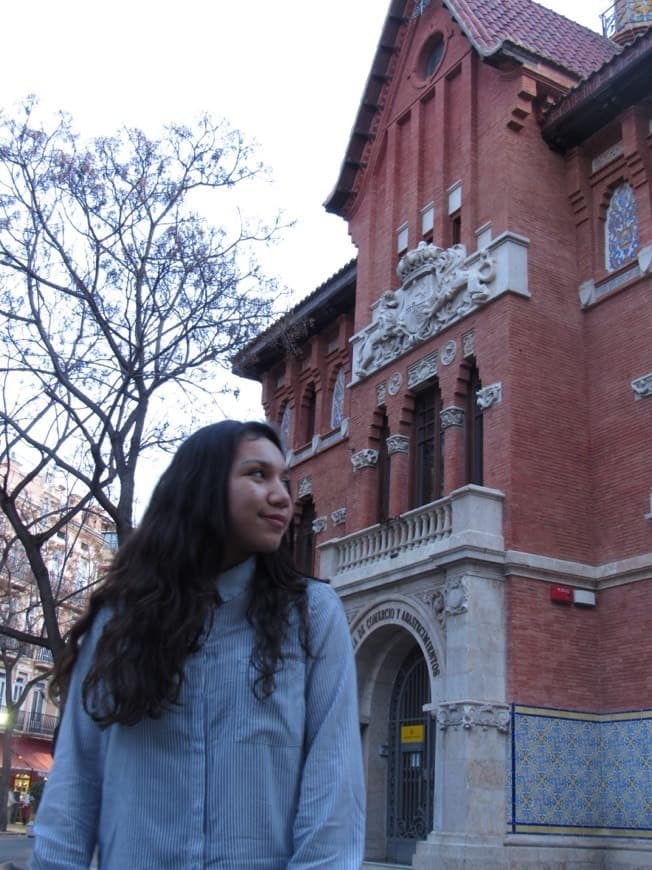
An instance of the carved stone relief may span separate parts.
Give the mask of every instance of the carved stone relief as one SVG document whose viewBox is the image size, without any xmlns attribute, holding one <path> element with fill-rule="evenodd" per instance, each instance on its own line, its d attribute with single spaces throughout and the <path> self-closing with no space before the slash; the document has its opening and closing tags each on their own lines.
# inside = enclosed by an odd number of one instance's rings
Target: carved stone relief
<svg viewBox="0 0 652 870">
<path fill-rule="evenodd" d="M 319 533 L 327 529 L 327 516 L 321 516 L 314 519 L 312 523 L 312 529 L 315 534 Z"/>
<path fill-rule="evenodd" d="M 371 448 L 367 448 L 351 455 L 351 460 L 354 472 L 363 468 L 376 466 L 379 454 L 377 450 Z"/>
<path fill-rule="evenodd" d="M 446 429 L 452 427 L 460 427 L 464 425 L 464 409 L 453 406 L 441 410 L 440 414 L 440 418 L 442 429 Z"/>
<path fill-rule="evenodd" d="M 478 407 L 483 411 L 501 402 L 502 398 L 502 383 L 497 383 L 478 390 L 476 394 Z"/>
<path fill-rule="evenodd" d="M 362 607 L 354 607 L 352 608 L 345 608 L 345 612 L 348 623 L 350 625 L 355 621 L 357 614 L 361 611 Z"/>
<path fill-rule="evenodd" d="M 649 373 L 632 381 L 631 386 L 637 400 L 645 397 L 652 396 L 652 373 Z"/>
<path fill-rule="evenodd" d="M 448 617 L 460 615 L 468 611 L 469 597 L 468 590 L 461 576 L 450 579 L 446 584 L 439 588 L 422 594 L 422 600 L 432 608 L 441 626 L 445 629 Z"/>
<path fill-rule="evenodd" d="M 398 434 L 389 436 L 386 440 L 388 455 L 393 455 L 397 453 L 402 453 L 407 454 L 409 451 L 409 438 Z"/>
<path fill-rule="evenodd" d="M 386 398 L 387 387 L 386 382 L 382 382 L 376 385 L 376 397 L 377 405 L 381 405 L 385 404 Z"/>
<path fill-rule="evenodd" d="M 343 524 L 346 520 L 347 509 L 344 507 L 338 509 L 331 513 L 331 519 L 334 525 L 339 525 Z"/>
<path fill-rule="evenodd" d="M 395 372 L 390 378 L 388 382 L 387 388 L 390 395 L 395 396 L 399 391 L 401 387 L 402 383 L 402 376 L 399 372 Z"/>
<path fill-rule="evenodd" d="M 485 249 L 472 256 L 473 263 L 468 263 L 465 245 L 456 245 L 446 250 L 422 241 L 417 248 L 408 252 L 398 264 L 397 273 L 402 285 L 400 289 L 386 291 L 374 308 L 372 322 L 354 338 L 354 378 L 362 378 L 407 352 L 413 346 L 432 337 L 485 302 L 490 296 L 487 286 L 496 277 L 496 259 Z"/>
<path fill-rule="evenodd" d="M 310 475 L 299 480 L 297 494 L 298 498 L 305 498 L 312 495 L 312 478 Z"/>
<path fill-rule="evenodd" d="M 407 384 L 410 389 L 425 381 L 430 379 L 436 376 L 438 372 L 438 352 L 436 351 L 428 354 L 408 367 L 407 374 Z"/>
<path fill-rule="evenodd" d="M 443 365 L 447 366 L 451 364 L 454 360 L 456 356 L 457 350 L 457 343 L 453 340 L 449 340 L 446 344 L 442 350 L 441 355 L 441 361 Z"/>
<path fill-rule="evenodd" d="M 474 341 L 474 333 L 471 331 L 463 334 L 462 339 L 462 349 L 464 359 L 474 356 L 475 352 Z"/>
<path fill-rule="evenodd" d="M 510 710 L 508 705 L 496 703 L 487 703 L 476 701 L 461 701 L 463 702 L 445 703 L 440 704 L 437 713 L 437 721 L 440 729 L 445 730 L 450 727 L 468 730 L 478 728 L 485 731 L 489 728 L 496 728 L 500 733 L 508 734 L 510 725 Z"/>
</svg>

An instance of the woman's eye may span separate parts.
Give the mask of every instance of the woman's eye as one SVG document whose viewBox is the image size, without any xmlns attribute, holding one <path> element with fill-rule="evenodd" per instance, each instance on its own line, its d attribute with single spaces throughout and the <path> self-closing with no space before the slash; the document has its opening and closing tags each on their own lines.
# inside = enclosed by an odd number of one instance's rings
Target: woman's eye
<svg viewBox="0 0 652 870">
<path fill-rule="evenodd" d="M 251 472 L 251 476 L 256 478 L 259 479 L 264 479 L 264 472 L 260 469 L 256 469 Z"/>
</svg>

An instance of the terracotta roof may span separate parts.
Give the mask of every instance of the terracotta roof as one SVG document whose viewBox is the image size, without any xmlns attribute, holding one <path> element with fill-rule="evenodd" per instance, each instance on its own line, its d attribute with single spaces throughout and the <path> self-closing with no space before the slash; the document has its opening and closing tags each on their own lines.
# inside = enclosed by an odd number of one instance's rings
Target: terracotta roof
<svg viewBox="0 0 652 870">
<path fill-rule="evenodd" d="M 552 147 L 564 151 L 581 143 L 627 108 L 648 98 L 652 90 L 652 26 L 623 48 L 622 52 L 585 79 L 547 110 L 542 125 L 542 136 Z"/>
<path fill-rule="evenodd" d="M 528 56 L 541 59 L 565 70 L 579 81 L 598 69 L 622 50 L 616 43 L 575 22 L 531 0 L 442 0 L 442 4 L 456 21 L 476 51 L 487 60 L 502 53 L 518 57 Z M 392 59 L 411 20 L 408 14 L 413 8 L 413 0 L 390 0 L 388 11 L 337 182 L 325 205 L 328 211 L 343 215 L 354 194 L 357 175 L 364 162 L 364 155 L 374 132 L 377 114 L 381 112 L 391 73 Z"/>
<path fill-rule="evenodd" d="M 520 48 L 529 53 L 550 61 L 581 77 L 587 76 L 613 57 L 620 48 L 612 41 L 552 10 L 530 0 L 443 0 L 443 4 L 447 7 L 478 52 L 485 57 L 513 46 Z"/>
<path fill-rule="evenodd" d="M 231 362 L 233 372 L 238 376 L 259 380 L 261 373 L 268 369 L 288 353 L 288 343 L 302 344 L 312 335 L 318 332 L 331 322 L 342 312 L 353 309 L 355 301 L 355 283 L 357 271 L 357 259 L 353 259 L 278 319 L 234 356 Z"/>
</svg>

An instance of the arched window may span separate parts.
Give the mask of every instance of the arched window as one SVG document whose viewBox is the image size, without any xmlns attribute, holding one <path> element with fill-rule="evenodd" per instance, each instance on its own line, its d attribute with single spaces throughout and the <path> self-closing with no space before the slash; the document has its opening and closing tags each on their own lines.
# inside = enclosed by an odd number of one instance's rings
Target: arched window
<svg viewBox="0 0 652 870">
<path fill-rule="evenodd" d="M 620 267 L 634 258 L 639 247 L 639 237 L 636 199 L 632 187 L 624 181 L 613 192 L 606 215 L 605 240 L 606 268 L 611 271 Z"/>
<path fill-rule="evenodd" d="M 284 402 L 280 420 L 280 431 L 281 441 L 285 449 L 287 449 L 289 445 L 291 414 L 289 402 Z"/>
<path fill-rule="evenodd" d="M 443 490 L 443 431 L 441 425 L 441 393 L 436 383 L 417 394 L 415 398 L 414 463 L 414 506 L 417 507 L 441 498 Z"/>
<path fill-rule="evenodd" d="M 331 408 L 331 413 L 330 428 L 334 429 L 340 426 L 344 417 L 344 401 L 345 381 L 344 370 L 341 366 L 338 370 L 333 388 Z"/>
<path fill-rule="evenodd" d="M 300 433 L 299 444 L 305 444 L 310 441 L 315 433 L 316 403 L 316 396 L 314 384 L 310 384 L 306 389 L 303 398 L 301 406 L 300 427 Z"/>
</svg>

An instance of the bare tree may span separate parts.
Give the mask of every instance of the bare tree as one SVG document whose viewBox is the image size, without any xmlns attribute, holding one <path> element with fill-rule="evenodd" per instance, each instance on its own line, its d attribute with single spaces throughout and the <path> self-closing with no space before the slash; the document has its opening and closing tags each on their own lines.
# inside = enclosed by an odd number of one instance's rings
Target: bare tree
<svg viewBox="0 0 652 870">
<path fill-rule="evenodd" d="M 120 541 L 131 531 L 137 461 L 149 448 L 170 445 L 188 430 L 198 391 L 218 392 L 221 367 L 269 321 L 277 288 L 262 276 L 258 261 L 260 248 L 275 238 L 282 226 L 277 218 L 267 227 L 244 221 L 237 206 L 240 189 L 262 172 L 239 133 L 204 116 L 194 127 L 171 125 L 161 140 L 152 140 L 139 130 L 123 128 L 116 136 L 82 143 L 64 114 L 51 125 L 36 122 L 36 102 L 30 99 L 19 118 L 0 115 L 0 367 L 3 377 L 0 410 L 0 466 L 27 468 L 18 485 L 0 476 L 0 505 L 25 553 L 38 587 L 45 633 L 28 638 L 8 625 L 0 625 L 0 634 L 48 646 L 56 656 L 61 644 L 52 584 L 43 550 L 48 540 L 78 513 L 95 504 L 112 519 Z M 74 497 L 45 529 L 20 513 L 20 497 L 31 480 L 56 468 L 77 482 Z M 198 211 L 200 204 L 220 213 L 220 226 L 211 225 Z"/>
</svg>

